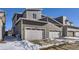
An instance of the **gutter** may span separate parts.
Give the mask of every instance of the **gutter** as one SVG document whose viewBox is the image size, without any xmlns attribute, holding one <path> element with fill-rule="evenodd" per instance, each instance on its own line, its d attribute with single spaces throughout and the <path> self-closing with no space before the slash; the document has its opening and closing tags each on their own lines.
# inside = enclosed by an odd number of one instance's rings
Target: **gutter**
<svg viewBox="0 0 79 59">
<path fill-rule="evenodd" d="M 29 21 L 34 21 L 44 23 L 48 23 L 44 21 L 32 20 L 28 20 L 28 18 L 19 18 L 16 22 L 15 24 L 17 24 L 21 19 Z"/>
</svg>

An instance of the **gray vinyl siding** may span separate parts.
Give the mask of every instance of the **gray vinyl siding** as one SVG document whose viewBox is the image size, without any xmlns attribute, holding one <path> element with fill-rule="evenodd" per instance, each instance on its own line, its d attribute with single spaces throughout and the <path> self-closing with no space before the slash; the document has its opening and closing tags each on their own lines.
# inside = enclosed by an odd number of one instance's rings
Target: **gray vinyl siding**
<svg viewBox="0 0 79 59">
<path fill-rule="evenodd" d="M 26 17 L 30 20 L 34 20 L 33 18 L 33 14 L 36 14 L 36 19 L 35 20 L 38 19 L 36 20 L 41 19 L 41 11 L 27 11 L 26 13 Z"/>
</svg>

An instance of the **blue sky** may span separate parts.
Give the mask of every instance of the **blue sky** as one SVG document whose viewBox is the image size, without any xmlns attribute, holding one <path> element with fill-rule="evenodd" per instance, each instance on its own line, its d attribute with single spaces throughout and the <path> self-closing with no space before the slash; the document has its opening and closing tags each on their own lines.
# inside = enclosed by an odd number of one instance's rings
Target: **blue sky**
<svg viewBox="0 0 79 59">
<path fill-rule="evenodd" d="M 8 30 L 12 28 L 12 20 L 14 13 L 18 12 L 22 12 L 26 9 L 24 8 L 0 8 L 1 11 L 5 11 L 6 17 L 6 23 L 5 27 L 7 28 L 4 29 Z"/>
<path fill-rule="evenodd" d="M 69 20 L 73 22 L 75 26 L 79 26 L 79 8 L 44 8 L 42 12 L 44 14 L 55 18 L 56 17 L 63 16 L 67 16 Z M 0 8 L 0 10 L 1 10 L 5 11 L 6 15 L 6 30 L 7 30 L 11 29 L 12 25 L 12 18 L 14 14 L 14 13 L 18 12 L 22 12 L 26 9 L 24 8 Z"/>
<path fill-rule="evenodd" d="M 67 16 L 69 20 L 73 22 L 75 26 L 79 26 L 79 8 L 53 8 L 51 9 L 46 9 L 42 12 L 45 14 L 52 17 L 56 17 L 63 16 Z"/>
</svg>

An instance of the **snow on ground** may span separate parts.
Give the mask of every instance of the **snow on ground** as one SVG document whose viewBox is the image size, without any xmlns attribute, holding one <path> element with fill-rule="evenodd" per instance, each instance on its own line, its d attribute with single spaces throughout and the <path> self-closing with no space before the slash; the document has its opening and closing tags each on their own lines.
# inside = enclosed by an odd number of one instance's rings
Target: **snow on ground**
<svg viewBox="0 0 79 59">
<path fill-rule="evenodd" d="M 37 50 L 39 46 L 40 45 L 36 45 L 31 43 L 27 41 L 18 41 L 8 42 L 8 41 L 5 43 L 0 43 L 0 50 Z"/>
<path fill-rule="evenodd" d="M 42 47 L 42 46 L 40 46 L 36 44 L 34 44 L 26 40 L 18 41 L 16 37 L 9 36 L 5 37 L 4 42 L 6 42 L 6 43 L 0 43 L 0 50 L 38 50 L 40 47 Z M 64 42 L 75 43 L 76 41 L 79 41 L 79 38 L 76 37 L 64 37 L 64 38 L 60 38 L 60 39 L 54 39 L 62 43 L 64 41 Z M 76 39 L 76 40 L 71 40 L 71 39 Z M 47 47 L 47 46 L 43 46 L 43 47 Z M 60 44 L 60 43 L 57 43 L 57 44 Z M 68 39 L 68 40 L 67 39 Z M 48 46 L 49 46 L 49 45 Z"/>
<path fill-rule="evenodd" d="M 79 41 L 79 37 L 63 37 L 66 39 L 78 39 Z"/>
<path fill-rule="evenodd" d="M 17 41 L 17 43 L 15 42 L 7 42 L 5 43 L 0 43 L 0 50 L 19 50 L 17 49 L 22 50 L 23 50 L 25 49 L 21 46 L 20 45 Z"/>
<path fill-rule="evenodd" d="M 5 36 L 4 41 L 14 41 L 18 40 L 16 37 L 12 36 Z"/>
<path fill-rule="evenodd" d="M 60 38 L 56 39 L 57 41 L 64 42 L 72 43 L 79 42 L 79 37 L 62 37 L 64 38 Z"/>
<path fill-rule="evenodd" d="M 39 45 L 33 44 L 30 42 L 26 40 L 19 41 L 16 37 L 11 36 L 7 36 L 4 38 L 4 42 L 6 43 L 0 43 L 0 50 L 35 50 L 39 49 L 39 47 L 38 49 Z"/>
</svg>

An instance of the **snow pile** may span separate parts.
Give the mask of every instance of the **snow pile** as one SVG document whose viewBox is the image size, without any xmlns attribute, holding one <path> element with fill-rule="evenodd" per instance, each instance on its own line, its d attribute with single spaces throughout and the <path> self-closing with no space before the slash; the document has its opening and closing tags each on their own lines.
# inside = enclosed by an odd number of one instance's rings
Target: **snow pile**
<svg viewBox="0 0 79 59">
<path fill-rule="evenodd" d="M 0 50 L 38 50 L 39 49 L 39 45 L 33 44 L 25 40 L 23 41 L 16 41 L 3 43 L 0 43 Z"/>
<path fill-rule="evenodd" d="M 69 40 L 68 43 L 75 43 L 77 41 L 71 40 Z"/>
<path fill-rule="evenodd" d="M 30 50 L 28 49 L 33 50 L 38 50 L 40 46 L 36 44 L 30 43 L 29 41 L 23 40 L 21 43 L 21 44 L 26 50 Z"/>
<path fill-rule="evenodd" d="M 57 41 L 64 42 L 72 43 L 76 43 L 78 41 L 79 43 L 79 37 L 64 37 L 62 38 L 56 39 Z"/>
<path fill-rule="evenodd" d="M 24 48 L 19 45 L 19 43 L 12 42 L 8 42 L 6 43 L 0 43 L 0 50 L 19 50 L 17 49 L 21 50 L 24 50 Z"/>
<path fill-rule="evenodd" d="M 65 39 L 54 39 L 57 41 L 61 42 L 65 41 Z"/>
<path fill-rule="evenodd" d="M 79 40 L 79 37 L 63 37 L 66 39 L 74 39 Z"/>
</svg>

